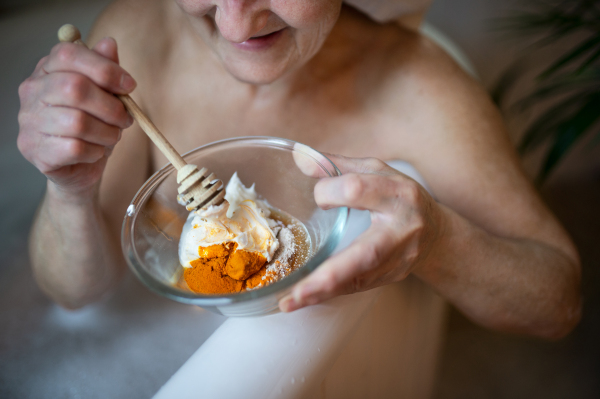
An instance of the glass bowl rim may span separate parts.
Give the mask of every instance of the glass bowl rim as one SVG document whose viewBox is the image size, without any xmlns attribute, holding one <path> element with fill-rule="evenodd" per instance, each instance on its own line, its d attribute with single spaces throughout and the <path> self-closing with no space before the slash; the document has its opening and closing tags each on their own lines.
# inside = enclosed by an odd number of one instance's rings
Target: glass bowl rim
<svg viewBox="0 0 600 399">
<path fill-rule="evenodd" d="M 318 267 L 333 251 L 339 242 L 346 228 L 349 211 L 347 207 L 336 208 L 337 213 L 333 228 L 320 248 L 305 265 L 279 281 L 258 289 L 227 295 L 206 295 L 183 292 L 175 289 L 161 282 L 145 270 L 140 263 L 143 263 L 132 242 L 133 230 L 138 214 L 139 204 L 144 203 L 155 189 L 174 169 L 173 165 L 168 163 L 149 177 L 135 195 L 130 204 L 123 221 L 121 233 L 121 245 L 124 256 L 129 267 L 138 278 L 151 290 L 163 296 L 179 302 L 201 306 L 220 306 L 248 301 L 269 296 L 290 287 Z M 212 142 L 196 148 L 182 155 L 184 159 L 200 151 L 236 142 L 252 144 L 260 144 L 264 147 L 272 147 L 292 152 L 297 151 L 311 157 L 330 177 L 343 175 L 337 167 L 327 156 L 312 148 L 296 141 L 277 137 L 265 136 L 242 136 Z M 328 161 L 334 174 L 325 166 L 309 153 L 314 152 Z M 333 234 L 336 230 L 340 230 L 337 235 Z M 130 212 L 132 205 L 135 211 Z"/>
</svg>

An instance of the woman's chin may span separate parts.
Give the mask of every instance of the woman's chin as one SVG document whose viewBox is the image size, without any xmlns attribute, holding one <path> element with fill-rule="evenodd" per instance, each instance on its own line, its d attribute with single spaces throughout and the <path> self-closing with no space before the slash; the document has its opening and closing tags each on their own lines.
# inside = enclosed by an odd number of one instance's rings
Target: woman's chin
<svg viewBox="0 0 600 399">
<path fill-rule="evenodd" d="M 225 64 L 225 67 L 230 74 L 236 79 L 245 83 L 259 85 L 264 85 L 272 83 L 284 75 L 288 68 L 282 67 L 265 65 L 247 64 L 239 65 L 241 64 L 231 65 Z"/>
</svg>

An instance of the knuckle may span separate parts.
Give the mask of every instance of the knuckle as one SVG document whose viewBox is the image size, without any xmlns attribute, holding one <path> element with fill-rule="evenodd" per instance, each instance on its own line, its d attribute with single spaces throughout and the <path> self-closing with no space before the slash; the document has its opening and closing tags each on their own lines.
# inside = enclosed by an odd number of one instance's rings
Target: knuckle
<svg viewBox="0 0 600 399">
<path fill-rule="evenodd" d="M 20 132 L 17 138 L 17 148 L 26 159 L 29 159 L 29 150 L 30 146 L 29 143 L 30 141 L 26 134 L 22 132 Z"/>
<path fill-rule="evenodd" d="M 346 200 L 352 203 L 360 200 L 363 196 L 366 188 L 364 183 L 362 179 L 359 175 L 354 174 L 346 175 L 346 179 L 345 183 L 343 187 L 343 194 Z"/>
<path fill-rule="evenodd" d="M 364 243 L 360 243 L 357 249 L 358 253 L 360 253 L 362 258 L 364 259 L 364 263 L 368 265 L 378 264 L 380 261 L 380 255 L 378 250 L 374 243 L 366 243 L 362 242 Z"/>
<path fill-rule="evenodd" d="M 387 165 L 384 162 L 377 158 L 370 157 L 364 159 L 364 164 L 365 172 L 370 171 L 380 171 L 386 168 Z"/>
<path fill-rule="evenodd" d="M 62 85 L 63 94 L 69 99 L 75 103 L 82 102 L 86 98 L 88 91 L 89 87 L 87 79 L 83 76 L 78 74 L 70 74 L 65 80 Z"/>
<path fill-rule="evenodd" d="M 32 78 L 28 78 L 19 85 L 18 92 L 19 96 L 22 102 L 25 98 L 26 98 L 33 92 L 34 88 L 34 83 Z"/>
<path fill-rule="evenodd" d="M 67 64 L 72 63 L 76 56 L 76 48 L 74 44 L 68 43 L 59 43 L 53 48 L 52 53 L 59 62 L 63 64 Z"/>
<path fill-rule="evenodd" d="M 410 223 L 410 225 L 407 229 L 413 236 L 418 238 L 419 240 L 425 238 L 426 234 L 426 224 L 424 218 L 420 215 L 415 215 L 412 219 Z"/>
<path fill-rule="evenodd" d="M 77 160 L 81 159 L 85 156 L 87 148 L 86 144 L 82 141 L 77 139 L 71 139 L 66 141 L 65 145 L 66 147 L 66 151 L 72 159 Z"/>
<path fill-rule="evenodd" d="M 49 55 L 42 57 L 38 62 L 36 66 L 36 69 L 40 67 L 46 63 L 49 58 Z"/>
<path fill-rule="evenodd" d="M 97 80 L 101 85 L 106 86 L 110 86 L 118 84 L 117 73 L 113 67 L 107 63 L 98 66 L 95 72 L 95 76 Z"/>
<path fill-rule="evenodd" d="M 400 196 L 406 201 L 412 204 L 415 204 L 421 201 L 422 193 L 420 187 L 418 183 L 410 179 L 406 179 L 401 185 L 400 192 Z"/>
<path fill-rule="evenodd" d="M 86 132 L 88 128 L 88 119 L 86 114 L 82 111 L 77 111 L 77 110 L 70 113 L 67 118 L 66 127 L 70 132 L 76 134 L 80 134 Z"/>
</svg>

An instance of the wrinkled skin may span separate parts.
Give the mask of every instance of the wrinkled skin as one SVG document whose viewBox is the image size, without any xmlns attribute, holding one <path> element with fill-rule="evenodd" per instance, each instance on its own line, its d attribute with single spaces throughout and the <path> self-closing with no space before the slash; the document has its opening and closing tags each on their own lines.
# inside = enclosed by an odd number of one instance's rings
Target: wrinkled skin
<svg viewBox="0 0 600 399">
<path fill-rule="evenodd" d="M 18 146 L 24 157 L 46 175 L 53 184 L 66 192 L 80 193 L 89 192 L 99 181 L 110 153 L 121 137 L 122 130 L 130 126 L 133 122 L 120 101 L 109 93 L 128 94 L 135 88 L 135 80 L 119 66 L 116 45 L 114 39 L 103 39 L 91 51 L 77 44 L 63 43 L 54 47 L 50 55 L 40 60 L 32 76 L 20 85 L 21 108 L 19 115 L 20 128 Z"/>
<path fill-rule="evenodd" d="M 404 279 L 416 268 L 425 262 L 444 235 L 445 216 L 439 206 L 421 185 L 377 159 L 371 158 L 361 159 L 344 157 L 327 154 L 344 175 L 338 178 L 322 178 L 315 188 L 315 200 L 323 210 L 343 206 L 361 210 L 370 210 L 372 225 L 346 249 L 328 260 L 309 277 L 295 288 L 293 295 L 282 300 L 282 308 L 289 312 L 302 306 L 316 304 L 335 296 L 364 291 Z"/>
</svg>

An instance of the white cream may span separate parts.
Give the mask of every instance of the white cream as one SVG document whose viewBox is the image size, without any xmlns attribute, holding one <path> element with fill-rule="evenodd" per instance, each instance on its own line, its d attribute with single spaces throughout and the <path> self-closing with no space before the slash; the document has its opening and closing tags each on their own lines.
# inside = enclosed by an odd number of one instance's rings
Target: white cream
<svg viewBox="0 0 600 399">
<path fill-rule="evenodd" d="M 190 262 L 199 258 L 198 248 L 230 242 L 238 243 L 237 249 L 261 253 L 269 262 L 280 244 L 276 236 L 281 227 L 281 223 L 269 218 L 270 212 L 266 202 L 258 199 L 254 184 L 249 188 L 244 187 L 236 172 L 231 178 L 226 188 L 225 202 L 218 206 L 211 206 L 204 210 L 191 211 L 183 229 L 179 244 L 179 254 L 180 262 L 183 267 L 191 267 Z"/>
</svg>

